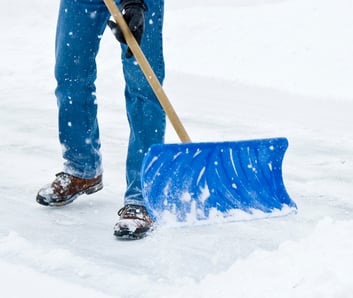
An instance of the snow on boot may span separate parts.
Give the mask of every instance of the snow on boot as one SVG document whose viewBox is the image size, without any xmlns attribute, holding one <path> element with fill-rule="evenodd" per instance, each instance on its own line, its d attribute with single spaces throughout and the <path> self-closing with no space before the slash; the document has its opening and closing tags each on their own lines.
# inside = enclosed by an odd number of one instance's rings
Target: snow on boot
<svg viewBox="0 0 353 298">
<path fill-rule="evenodd" d="M 142 238 L 146 236 L 148 232 L 152 230 L 154 222 L 148 213 L 145 207 L 137 205 L 132 205 L 128 204 L 119 210 L 118 214 L 120 217 L 114 228 L 114 234 L 117 238 L 122 239 L 133 240 Z"/>
<path fill-rule="evenodd" d="M 37 195 L 36 200 L 39 204 L 47 206 L 61 206 L 66 205 L 72 202 L 79 196 L 83 194 L 91 194 L 97 192 L 103 188 L 102 175 L 96 177 L 91 179 L 84 179 L 73 176 L 63 172 L 59 172 L 61 173 L 56 174 L 56 178 L 51 184 L 47 185 L 40 190 Z"/>
</svg>

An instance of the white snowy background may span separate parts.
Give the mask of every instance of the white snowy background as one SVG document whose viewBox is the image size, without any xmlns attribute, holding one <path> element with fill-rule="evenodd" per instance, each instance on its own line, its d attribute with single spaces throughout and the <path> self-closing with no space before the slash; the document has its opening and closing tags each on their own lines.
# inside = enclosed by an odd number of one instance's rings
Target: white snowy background
<svg viewBox="0 0 353 298">
<path fill-rule="evenodd" d="M 95 195 L 82 197 L 71 205 L 60 209 L 44 208 L 35 202 L 36 193 L 41 186 L 50 182 L 61 168 L 61 151 L 57 138 L 57 115 L 53 73 L 55 25 L 59 1 L 20 0 L 0 2 L 0 172 L 0 298 L 29 297 L 152 297 L 299 297 L 342 298 L 353 297 L 353 9 L 352 0 L 166 0 L 165 27 L 165 53 L 167 74 L 165 88 L 193 141 L 227 141 L 284 136 L 290 141 L 283 165 L 283 173 L 287 191 L 298 206 L 298 214 L 280 218 L 187 228 L 162 227 L 150 237 L 137 242 L 123 242 L 115 240 L 112 233 L 117 211 L 122 205 L 125 185 L 124 167 L 128 130 L 125 114 L 120 56 L 120 48 L 108 30 L 104 34 L 98 59 L 98 74 L 97 89 L 103 158 L 105 188 Z M 168 125 L 167 142 L 179 142 L 172 128 Z"/>
</svg>

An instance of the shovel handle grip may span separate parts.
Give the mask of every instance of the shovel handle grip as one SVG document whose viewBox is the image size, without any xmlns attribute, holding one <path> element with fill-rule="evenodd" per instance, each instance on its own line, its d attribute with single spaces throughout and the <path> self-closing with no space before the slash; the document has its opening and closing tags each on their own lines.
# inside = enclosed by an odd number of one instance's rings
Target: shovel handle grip
<svg viewBox="0 0 353 298">
<path fill-rule="evenodd" d="M 116 4 L 114 0 L 104 0 L 106 6 L 122 32 L 128 45 L 135 57 L 135 58 L 139 65 L 147 80 L 160 103 L 167 115 L 176 132 L 180 139 L 182 143 L 192 142 L 179 118 L 170 102 L 154 72 L 145 56 L 133 35 L 126 22 L 122 14 Z"/>
</svg>

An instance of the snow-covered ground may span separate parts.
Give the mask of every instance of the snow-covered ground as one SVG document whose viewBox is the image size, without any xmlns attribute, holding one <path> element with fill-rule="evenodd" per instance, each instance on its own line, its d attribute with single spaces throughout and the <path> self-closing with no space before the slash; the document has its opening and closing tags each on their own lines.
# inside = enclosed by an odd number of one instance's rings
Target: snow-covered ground
<svg viewBox="0 0 353 298">
<path fill-rule="evenodd" d="M 284 136 L 290 141 L 283 165 L 283 174 L 288 193 L 298 205 L 298 214 L 280 218 L 186 228 L 162 227 L 150 237 L 137 242 L 121 242 L 114 239 L 112 232 L 124 191 L 124 164 L 128 131 L 125 113 L 119 47 L 109 31 L 104 34 L 98 59 L 99 75 L 97 83 L 105 186 L 104 190 L 92 196 L 83 197 L 71 205 L 60 209 L 44 208 L 35 203 L 35 195 L 39 188 L 53 179 L 55 173 L 61 170 L 61 150 L 57 140 L 56 102 L 53 93 L 54 36 L 58 1 L 51 2 L 18 0 L 0 3 L 0 82 L 0 173 L 0 296 L 5 298 L 20 297 L 203 297 L 353 297 L 353 83 L 353 0 L 188 0 L 166 1 L 165 28 L 165 53 L 167 66 L 166 91 L 194 141 L 222 141 Z M 176 134 L 168 127 L 167 142 L 179 142 Z"/>
</svg>

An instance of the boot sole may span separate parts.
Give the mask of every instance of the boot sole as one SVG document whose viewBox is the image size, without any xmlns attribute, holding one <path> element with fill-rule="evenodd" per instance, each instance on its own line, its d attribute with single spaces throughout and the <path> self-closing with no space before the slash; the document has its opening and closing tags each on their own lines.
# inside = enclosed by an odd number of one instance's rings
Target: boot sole
<svg viewBox="0 0 353 298">
<path fill-rule="evenodd" d="M 101 181 L 100 183 L 93 185 L 86 189 L 72 195 L 72 196 L 62 199 L 59 201 L 50 201 L 48 202 L 47 198 L 44 197 L 38 194 L 36 198 L 36 201 L 40 204 L 45 206 L 58 207 L 64 206 L 69 204 L 76 200 L 80 195 L 84 194 L 89 195 L 94 193 L 102 189 L 103 188 L 103 184 Z"/>
<path fill-rule="evenodd" d="M 138 229 L 134 231 L 133 232 L 128 229 L 124 229 L 116 230 L 114 232 L 114 236 L 119 240 L 138 240 L 143 238 L 150 234 L 153 230 L 153 226 L 151 227 L 150 227 L 142 229 Z"/>
</svg>

